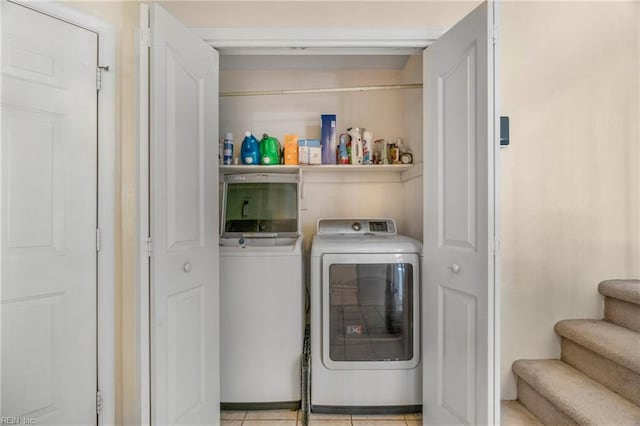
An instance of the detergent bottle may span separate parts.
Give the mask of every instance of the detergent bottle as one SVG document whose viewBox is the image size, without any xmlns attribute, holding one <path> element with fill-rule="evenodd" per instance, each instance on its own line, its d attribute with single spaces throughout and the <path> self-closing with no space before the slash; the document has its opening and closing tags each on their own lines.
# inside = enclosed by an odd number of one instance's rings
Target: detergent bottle
<svg viewBox="0 0 640 426">
<path fill-rule="evenodd" d="M 382 141 L 382 151 L 381 164 L 390 164 L 389 157 L 389 144 L 387 140 L 386 139 Z"/>
<path fill-rule="evenodd" d="M 260 164 L 267 165 L 278 165 L 280 162 L 280 145 L 278 139 L 274 137 L 270 137 L 268 134 L 264 134 L 262 139 L 259 144 L 260 158 Z"/>
<path fill-rule="evenodd" d="M 337 157 L 338 164 L 350 164 L 349 152 L 348 148 L 348 144 L 350 144 L 351 137 L 348 134 L 344 133 L 339 136 L 338 155 L 338 159 Z"/>
<path fill-rule="evenodd" d="M 363 152 L 362 131 L 365 129 L 359 128 L 352 128 L 347 130 L 351 138 L 351 165 L 361 165 L 363 162 Z"/>
<path fill-rule="evenodd" d="M 252 132 L 246 131 L 244 139 L 241 146 L 241 160 L 242 164 L 251 165 L 256 165 L 260 164 L 259 141 L 250 133 Z"/>
<path fill-rule="evenodd" d="M 363 148 L 363 159 L 362 163 L 366 165 L 372 164 L 372 151 L 373 137 L 371 132 L 365 131 L 363 134 L 363 140 L 362 144 Z"/>
</svg>

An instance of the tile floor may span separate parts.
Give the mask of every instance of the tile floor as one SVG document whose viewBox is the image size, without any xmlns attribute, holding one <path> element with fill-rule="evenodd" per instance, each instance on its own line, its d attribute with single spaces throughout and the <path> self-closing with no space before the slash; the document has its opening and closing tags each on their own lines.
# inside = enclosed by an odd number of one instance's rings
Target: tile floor
<svg viewBox="0 0 640 426">
<path fill-rule="evenodd" d="M 370 415 L 328 414 L 315 414 L 311 413 L 309 417 L 309 425 L 324 426 L 417 426 L 422 425 L 422 414 Z M 302 425 L 302 413 L 298 410 L 283 410 L 227 411 L 223 410 L 221 413 L 221 426 L 295 426 Z"/>
</svg>

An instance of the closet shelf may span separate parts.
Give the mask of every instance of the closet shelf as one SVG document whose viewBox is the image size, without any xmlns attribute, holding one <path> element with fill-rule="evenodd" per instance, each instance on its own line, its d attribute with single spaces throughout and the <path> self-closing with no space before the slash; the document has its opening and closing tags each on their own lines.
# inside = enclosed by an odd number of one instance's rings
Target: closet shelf
<svg viewBox="0 0 640 426">
<path fill-rule="evenodd" d="M 422 164 L 391 164 L 389 165 L 273 165 L 269 166 L 261 165 L 219 165 L 219 174 L 258 173 L 289 173 L 294 174 L 300 172 L 304 180 L 308 182 L 391 182 L 402 182 L 422 175 Z"/>
<path fill-rule="evenodd" d="M 225 173 L 238 173 L 267 172 L 290 173 L 295 173 L 299 170 L 305 171 L 326 172 L 333 172 L 337 171 L 344 172 L 353 172 L 357 173 L 366 172 L 402 172 L 410 169 L 415 165 L 411 164 L 366 165 L 341 165 L 319 164 L 317 165 L 219 165 L 220 172 Z"/>
</svg>

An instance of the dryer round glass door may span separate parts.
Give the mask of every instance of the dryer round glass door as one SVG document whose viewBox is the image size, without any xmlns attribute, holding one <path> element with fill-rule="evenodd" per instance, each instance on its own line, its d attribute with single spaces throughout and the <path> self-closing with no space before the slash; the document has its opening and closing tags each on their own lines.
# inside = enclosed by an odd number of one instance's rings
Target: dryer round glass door
<svg viewBox="0 0 640 426">
<path fill-rule="evenodd" d="M 369 254 L 365 255 L 351 254 L 323 256 L 322 302 L 323 354 L 323 363 L 327 368 L 340 369 L 368 368 L 385 369 L 401 369 L 414 368 L 419 362 L 419 262 L 418 256 L 413 254 Z"/>
</svg>

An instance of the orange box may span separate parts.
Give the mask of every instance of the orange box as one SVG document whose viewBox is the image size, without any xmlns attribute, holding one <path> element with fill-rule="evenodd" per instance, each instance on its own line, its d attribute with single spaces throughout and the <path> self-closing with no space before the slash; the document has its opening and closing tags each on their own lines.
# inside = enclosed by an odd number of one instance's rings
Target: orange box
<svg viewBox="0 0 640 426">
<path fill-rule="evenodd" d="M 298 165 L 298 135 L 286 134 L 284 137 L 284 165 Z"/>
</svg>

